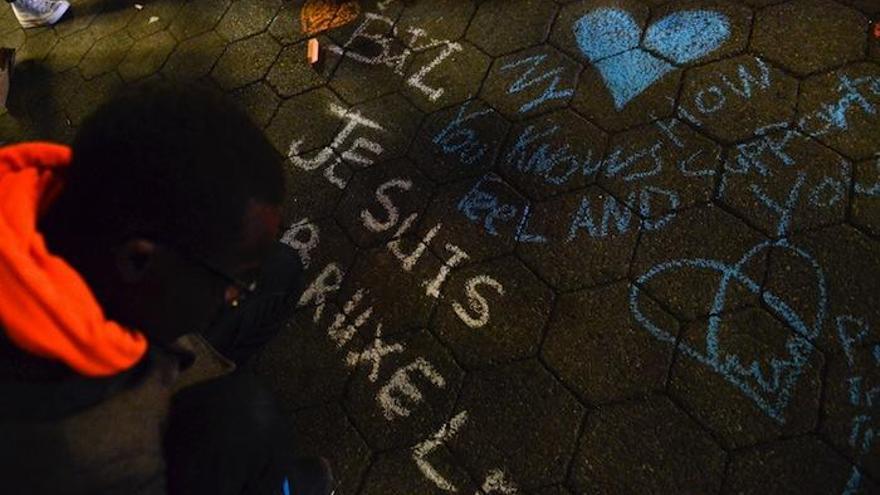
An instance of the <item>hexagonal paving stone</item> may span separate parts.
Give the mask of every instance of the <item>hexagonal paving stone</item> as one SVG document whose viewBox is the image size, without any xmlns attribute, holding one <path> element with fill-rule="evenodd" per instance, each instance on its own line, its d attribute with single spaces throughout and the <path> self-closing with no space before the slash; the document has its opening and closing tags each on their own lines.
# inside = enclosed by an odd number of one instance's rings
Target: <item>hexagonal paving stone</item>
<svg viewBox="0 0 880 495">
<path fill-rule="evenodd" d="M 795 130 L 779 130 L 735 147 L 728 156 L 719 190 L 719 199 L 769 236 L 779 236 L 824 225 L 840 223 L 844 220 L 849 202 L 852 165 L 838 154 Z M 778 208 L 774 205 L 784 205 L 788 209 L 785 221 L 781 219 Z"/>
<path fill-rule="evenodd" d="M 69 122 L 63 112 L 66 98 L 71 98 L 76 94 L 75 85 L 82 84 L 82 79 L 75 70 L 67 74 L 56 75 L 47 70 L 44 65 L 37 63 L 24 63 L 17 66 L 13 73 L 13 80 L 3 113 L 15 118 L 18 122 L 9 121 L 10 137 L 33 131 L 33 136 L 42 139 L 61 139 L 67 135 L 70 129 Z"/>
<path fill-rule="evenodd" d="M 337 56 L 329 55 L 330 63 L 325 58 L 323 66 L 324 70 L 319 72 L 308 63 L 305 56 L 307 48 L 305 41 L 284 47 L 269 72 L 266 79 L 269 84 L 277 91 L 279 95 L 286 98 L 325 84 L 328 78 L 339 59 Z"/>
<path fill-rule="evenodd" d="M 615 135 L 611 142 L 598 179 L 600 184 L 619 198 L 625 198 L 626 202 L 640 205 L 638 214 L 646 220 L 656 222 L 675 211 L 684 209 L 709 201 L 712 196 L 721 161 L 721 147 L 679 120 L 673 118 L 662 120 Z M 641 208 L 641 198 L 666 193 L 670 200 L 656 203 L 645 203 L 646 208 Z"/>
<path fill-rule="evenodd" d="M 790 122 L 794 115 L 797 99 L 798 84 L 796 80 L 770 65 L 765 61 L 749 55 L 745 55 L 689 70 L 684 81 L 677 116 L 692 123 L 714 137 L 726 143 L 740 141 L 761 133 L 763 129 L 769 126 Z"/>
<path fill-rule="evenodd" d="M 312 319 L 312 311 L 305 309 L 297 312 L 292 321 L 283 327 L 280 333 L 269 342 L 254 359 L 253 368 L 271 388 L 275 396 L 285 411 L 293 411 L 322 404 L 332 400 L 339 400 L 344 396 L 346 384 L 352 371 L 344 365 L 345 354 L 327 335 L 327 325 L 325 321 L 314 323 Z M 328 306 L 327 312 L 335 313 L 335 306 Z"/>
<path fill-rule="evenodd" d="M 515 257 L 506 257 L 484 263 L 472 265 L 454 272 L 442 287 L 442 292 L 447 303 L 440 306 L 432 321 L 431 327 L 437 336 L 448 345 L 462 365 L 470 368 L 508 362 L 520 358 L 537 355 L 545 324 L 549 318 L 554 294 Z"/>
<path fill-rule="evenodd" d="M 651 229 L 644 229 L 632 266 L 634 281 L 678 316 L 689 320 L 715 313 L 732 310 L 748 304 L 755 304 L 764 275 L 766 258 L 770 242 L 735 217 L 714 206 L 701 206 L 678 213 L 667 222 Z M 725 268 L 735 267 L 736 276 L 730 283 L 723 283 Z M 653 331 L 659 335 L 671 335 L 671 330 L 663 328 L 652 322 Z"/>
<path fill-rule="evenodd" d="M 204 1 L 187 3 L 176 15 L 168 28 L 171 33 L 179 41 L 183 41 L 187 39 L 204 33 L 213 29 L 230 6 L 232 0 L 206 0 Z"/>
<path fill-rule="evenodd" d="M 819 348 L 828 351 L 838 347 L 836 321 L 842 318 L 868 322 L 869 334 L 876 340 L 880 334 L 880 320 L 876 320 L 877 310 L 880 305 L 880 291 L 876 290 L 880 269 L 880 246 L 853 228 L 846 226 L 837 226 L 822 230 L 793 236 L 788 243 L 775 249 L 771 256 L 765 290 L 770 293 L 770 300 L 777 300 L 786 305 L 781 311 L 794 321 L 801 320 L 807 329 L 819 335 L 814 337 Z"/>
<path fill-rule="evenodd" d="M 411 63 L 412 51 L 400 40 L 392 36 L 393 20 L 388 18 L 371 16 L 356 24 L 355 32 L 338 42 L 327 42 L 323 46 L 325 50 L 342 56 L 330 85 L 341 97 L 352 105 L 398 91 L 403 87 L 407 66 Z M 340 33 L 330 33 L 338 38 Z"/>
<path fill-rule="evenodd" d="M 373 327 L 377 321 L 383 322 L 383 334 L 389 336 L 420 328 L 426 328 L 437 300 L 428 294 L 427 285 L 438 276 L 443 262 L 426 249 L 419 248 L 418 239 L 404 238 L 398 244 L 394 244 L 404 255 L 415 254 L 409 270 L 404 269 L 402 261 L 386 246 L 360 251 L 342 286 L 338 298 L 343 302 L 358 299 L 362 300 L 357 307 L 357 315 L 372 306 L 373 318 L 366 327 Z M 361 296 L 355 296 L 359 291 L 363 292 Z"/>
<path fill-rule="evenodd" d="M 500 155 L 498 168 L 501 174 L 523 194 L 533 199 L 543 199 L 563 192 L 581 188 L 593 182 L 601 166 L 607 143 L 607 135 L 587 121 L 570 110 L 561 110 L 522 122 L 514 126 Z"/>
<path fill-rule="evenodd" d="M 118 34 L 118 32 L 126 28 L 137 15 L 139 11 L 131 4 L 121 5 L 114 9 L 106 9 L 102 8 L 100 15 L 90 24 L 88 29 L 92 31 L 96 38 L 100 39 L 112 35 Z"/>
<path fill-rule="evenodd" d="M 829 0 L 797 0 L 762 10 L 756 16 L 751 48 L 763 56 L 800 75 L 805 75 L 862 58 L 865 51 L 865 33 L 868 25 L 865 17 L 856 11 Z"/>
<path fill-rule="evenodd" d="M 265 30 L 280 8 L 282 0 L 238 0 L 232 4 L 214 30 L 229 41 L 237 41 Z"/>
<path fill-rule="evenodd" d="M 665 43 L 650 44 L 648 47 L 658 54 L 676 63 L 684 65 L 701 65 L 709 61 L 718 60 L 742 53 L 746 49 L 751 29 L 753 15 L 751 9 L 737 2 L 726 0 L 681 0 L 674 2 L 666 2 L 662 7 L 653 10 L 649 24 L 653 25 L 668 18 L 670 26 L 679 27 L 678 23 L 672 21 L 678 13 L 696 11 L 711 12 L 713 17 L 719 15 L 723 22 L 718 24 L 706 18 L 699 18 L 689 20 L 705 34 L 712 32 L 714 36 L 706 36 L 713 41 L 715 35 L 721 41 L 717 47 L 707 46 L 700 46 L 698 53 L 705 51 L 704 55 L 692 59 L 689 55 L 686 60 L 674 55 L 678 54 L 680 38 L 675 37 L 680 33 L 674 29 L 670 30 L 667 40 L 672 42 L 668 48 Z M 719 29 L 717 36 L 714 29 Z"/>
<path fill-rule="evenodd" d="M 212 75 L 221 87 L 227 90 L 235 89 L 263 78 L 276 58 L 281 49 L 280 45 L 266 32 L 260 35 L 230 44 L 213 69 Z"/>
<path fill-rule="evenodd" d="M 523 490 L 562 482 L 575 447 L 575 435 L 586 410 L 534 359 L 470 374 L 463 388 L 458 408 L 467 412 L 467 420 L 449 443 L 450 448 L 475 478 L 483 478 L 484 473 L 500 468 Z"/>
<path fill-rule="evenodd" d="M 95 43 L 80 62 L 79 67 L 81 74 L 87 79 L 91 79 L 113 70 L 121 63 L 127 52 L 135 42 L 129 35 L 122 33 L 118 34 L 100 39 Z"/>
<path fill-rule="evenodd" d="M 296 454 L 304 457 L 313 456 L 323 456 L 330 461 L 336 483 L 336 492 L 340 495 L 354 495 L 369 465 L 371 452 L 347 418 L 343 409 L 336 403 L 299 412 L 295 414 L 292 421 L 295 432 L 295 440 L 292 444 L 296 449 Z"/>
<path fill-rule="evenodd" d="M 8 112 L 0 110 L 0 145 L 4 145 L 27 141 L 29 140 L 32 132 L 26 125 L 25 119 L 16 117 Z"/>
<path fill-rule="evenodd" d="M 824 361 L 823 355 L 789 325 L 784 324 L 780 316 L 762 308 L 747 308 L 709 320 L 697 320 L 685 326 L 680 345 L 681 351 L 673 366 L 670 393 L 705 426 L 717 434 L 725 446 L 736 448 L 771 441 L 779 437 L 806 433 L 815 429 L 820 408 L 821 373 Z"/>
<path fill-rule="evenodd" d="M 603 407 L 588 416 L 569 482 L 577 493 L 714 493 L 720 488 L 726 455 L 687 415 L 663 396 L 653 396 L 645 400 Z"/>
<path fill-rule="evenodd" d="M 876 236 L 880 236 L 880 157 L 855 165 L 855 181 L 851 219 L 852 223 L 867 230 Z"/>
<path fill-rule="evenodd" d="M 572 0 L 560 9 L 550 37 L 551 42 L 577 60 L 587 62 L 593 58 L 602 59 L 627 51 L 637 45 L 640 32 L 646 26 L 650 13 L 649 9 L 642 3 L 637 0 Z M 593 13 L 600 14 L 606 9 L 611 9 L 623 12 L 632 20 L 632 25 L 622 16 L 610 16 L 604 21 L 600 20 L 595 24 L 599 31 L 588 32 L 589 23 L 580 20 Z M 578 41 L 578 36 L 582 37 L 586 46 L 590 40 L 597 40 L 614 37 L 605 50 L 591 58 Z M 634 44 L 631 37 L 637 35 Z M 627 32 L 628 28 L 635 31 Z M 613 25 L 616 20 L 619 24 Z"/>
<path fill-rule="evenodd" d="M 324 88 L 318 88 L 285 100 L 276 113 L 266 130 L 269 139 L 283 155 L 287 156 L 292 140 L 300 143 L 298 148 L 300 152 L 306 152 L 329 145 L 344 123 L 341 117 L 330 112 L 334 105 L 343 109 L 343 103 L 334 93 Z"/>
<path fill-rule="evenodd" d="M 67 37 L 88 28 L 106 7 L 101 0 L 81 0 L 74 5 L 74 8 L 68 10 L 63 17 L 61 22 L 56 23 L 52 28 L 60 37 Z"/>
<path fill-rule="evenodd" d="M 624 2 L 598 1 L 592 0 L 567 5 L 562 11 L 554 29 L 552 40 L 574 57 L 582 57 L 602 67 L 604 73 L 613 76 L 612 68 L 620 69 L 633 62 L 644 63 L 661 72 L 667 71 L 669 67 L 645 55 L 645 50 L 676 65 L 701 64 L 742 52 L 748 40 L 752 14 L 750 9 L 724 1 L 701 1 L 653 2 L 663 7 L 653 9 L 650 17 L 643 5 L 630 1 Z M 684 39 L 690 34 L 681 32 L 681 28 L 688 25 L 697 27 L 705 39 Z M 593 42 L 598 39 L 610 38 L 618 36 L 615 46 L 614 40 L 601 47 Z M 608 14 L 606 9 L 614 9 L 628 16 Z M 642 33 L 646 28 L 651 35 L 642 40 Z M 622 57 L 616 56 L 628 51 L 633 52 Z M 690 16 L 682 20 L 681 16 Z"/>
<path fill-rule="evenodd" d="M 18 28 L 5 32 L 7 33 L 0 34 L 0 46 L 8 48 L 18 49 L 26 42 L 26 36 L 24 30 L 20 28 Z"/>
<path fill-rule="evenodd" d="M 281 107 L 267 130 L 270 138 L 279 150 L 289 158 L 294 167 L 307 171 L 321 170 L 326 180 L 340 189 L 345 189 L 352 171 L 404 155 L 423 115 L 398 94 L 366 103 L 360 106 L 346 109 L 331 91 L 324 89 L 310 91 L 288 100 Z M 389 118 L 387 122 L 371 120 L 383 114 Z M 312 119 L 303 119 L 301 115 L 311 115 Z"/>
<path fill-rule="evenodd" d="M 823 407 L 822 436 L 862 470 L 875 477 L 880 473 L 880 443 L 875 436 L 878 426 L 875 399 L 880 381 L 880 344 L 869 344 L 862 333 L 864 321 L 843 320 L 841 326 L 843 338 L 840 345 L 829 359 L 828 371 L 825 380 L 825 392 L 823 396 Z"/>
<path fill-rule="evenodd" d="M 433 186 L 414 166 L 409 160 L 404 159 L 374 166 L 356 172 L 348 187 L 342 200 L 337 209 L 336 216 L 340 224 L 344 226 L 349 236 L 361 247 L 371 247 L 388 242 L 395 233 L 401 221 L 413 213 L 422 214 L 428 204 Z"/>
<path fill-rule="evenodd" d="M 188 39 L 180 43 L 163 66 L 162 73 L 167 78 L 178 81 L 198 79 L 208 74 L 225 49 L 225 41 L 218 35 L 212 31 Z"/>
<path fill-rule="evenodd" d="M 434 493 L 438 491 L 438 486 L 423 474 L 414 460 L 412 449 L 401 449 L 379 455 L 367 473 L 361 493 L 363 495 L 386 495 L 394 493 L 419 494 Z M 448 485 L 463 493 L 476 493 L 477 489 L 473 481 L 469 479 L 467 474 L 456 462 L 447 449 L 440 447 L 430 453 L 430 464 Z"/>
<path fill-rule="evenodd" d="M 536 2 L 529 0 L 489 0 L 481 3 L 468 28 L 467 39 L 492 56 L 499 56 L 543 42 L 547 37 L 558 7 L 549 2 Z"/>
<path fill-rule="evenodd" d="M 439 111 L 429 116 L 423 124 L 409 153 L 421 170 L 434 181 L 443 182 L 486 173 L 492 168 L 509 126 L 506 120 L 493 109 L 480 100 L 469 100 L 463 104 Z"/>
<path fill-rule="evenodd" d="M 378 123 L 381 128 L 371 138 L 381 146 L 381 152 L 377 151 L 370 159 L 378 163 L 399 158 L 405 156 L 424 117 L 423 113 L 417 109 L 404 98 L 397 94 L 389 95 L 357 105 L 351 108 L 351 112 L 356 112 L 366 118 Z M 347 160 L 354 165 L 361 166 L 368 165 L 343 156 Z M 371 154 L 360 150 L 361 154 Z"/>
<path fill-rule="evenodd" d="M 5 33 L 9 31 L 22 29 L 15 16 L 13 11 L 10 9 L 5 9 L 2 11 L 0 11 L 0 33 Z"/>
<path fill-rule="evenodd" d="M 404 84 L 403 71 L 405 67 L 393 68 L 383 64 L 369 64 L 354 60 L 345 55 L 339 63 L 329 86 L 350 104 L 356 104 L 400 91 Z M 399 42 L 391 42 L 395 50 L 405 50 Z M 409 62 L 409 57 L 397 59 L 402 61 L 404 66 Z"/>
<path fill-rule="evenodd" d="M 258 81 L 258 82 L 234 91 L 231 95 L 239 104 L 240 107 L 247 112 L 253 121 L 260 127 L 265 127 L 269 122 L 280 104 L 280 99 L 264 81 Z"/>
<path fill-rule="evenodd" d="M 411 101 L 424 111 L 432 111 L 465 101 L 478 93 L 484 77 L 492 60 L 467 42 L 458 42 L 454 44 L 444 44 L 415 53 L 412 57 L 405 75 L 406 81 L 403 91 Z"/>
<path fill-rule="evenodd" d="M 32 35 L 28 35 L 26 41 L 16 53 L 16 63 L 19 63 L 30 60 L 37 61 L 42 61 L 59 41 L 58 36 L 51 30 L 46 30 Z"/>
<path fill-rule="evenodd" d="M 401 33 L 393 28 L 404 6 L 403 2 L 392 0 L 388 2 L 371 2 L 367 5 L 362 4 L 362 13 L 356 19 L 336 28 L 324 32 L 331 39 L 333 44 L 348 47 L 361 47 L 365 43 L 370 44 L 377 40 L 380 45 L 386 41 L 378 41 L 378 37 L 395 38 L 403 43 L 403 37 L 398 35 Z M 383 11 L 382 6 L 386 7 Z"/>
<path fill-rule="evenodd" d="M 64 38 L 52 48 L 45 61 L 46 66 L 50 69 L 57 72 L 63 72 L 79 64 L 80 61 L 92 46 L 96 39 L 93 33 L 88 30 L 81 30 Z"/>
<path fill-rule="evenodd" d="M 588 66 L 581 76 L 580 84 L 572 102 L 572 108 L 608 131 L 617 131 L 622 130 L 661 118 L 667 118 L 673 115 L 675 97 L 678 92 L 681 71 L 676 69 L 665 74 L 644 90 L 625 103 L 618 104 L 604 79 L 594 66 Z"/>
<path fill-rule="evenodd" d="M 380 450 L 410 446 L 431 437 L 452 414 L 464 374 L 457 366 L 452 358 L 425 329 L 397 337 L 384 337 L 377 343 L 372 336 L 376 328 L 374 324 L 366 324 L 361 330 L 366 342 L 366 346 L 350 346 L 348 356 L 355 360 L 354 378 L 350 384 L 346 400 L 347 409 L 355 412 L 351 418 L 372 448 Z"/>
<path fill-rule="evenodd" d="M 577 63 L 550 45 L 541 45 L 495 59 L 480 94 L 483 99 L 508 118 L 518 120 L 540 113 L 565 106 L 573 95 L 581 68 Z"/>
<path fill-rule="evenodd" d="M 407 41 L 410 46 L 414 48 L 420 45 L 425 38 L 455 40 L 463 35 L 470 19 L 476 9 L 477 2 L 473 0 L 436 0 L 432 2 L 416 2 L 406 5 L 398 20 L 396 27 L 398 32 L 412 35 L 414 30 L 425 31 L 414 43 L 411 38 Z M 405 40 L 407 35 L 401 34 Z M 437 14 L 442 11 L 442 15 Z"/>
<path fill-rule="evenodd" d="M 607 130 L 619 130 L 657 118 L 671 115 L 680 77 L 680 70 L 638 47 L 641 30 L 647 24 L 648 10 L 642 5 L 631 1 L 621 2 L 600 1 L 596 2 L 581 2 L 566 6 L 559 15 L 551 39 L 579 61 L 587 64 L 572 103 L 572 107 Z"/>
<path fill-rule="evenodd" d="M 115 72 L 110 72 L 88 81 L 83 81 L 77 76 L 72 76 L 64 81 L 63 92 L 57 97 L 71 122 L 77 126 L 103 103 L 119 91 L 123 86 L 123 82 Z"/>
<path fill-rule="evenodd" d="M 118 68 L 119 73 L 125 81 L 129 82 L 146 77 L 155 73 L 160 69 L 175 47 L 177 43 L 173 36 L 166 31 L 161 31 L 135 42 Z"/>
<path fill-rule="evenodd" d="M 272 20 L 268 29 L 276 40 L 285 45 L 303 40 L 309 37 L 302 32 L 300 20 L 300 10 L 303 0 L 283 1 L 281 7 L 277 12 Z"/>
<path fill-rule="evenodd" d="M 630 313 L 630 287 L 628 283 L 621 282 L 605 287 L 561 296 L 548 329 L 542 351 L 543 361 L 585 400 L 593 404 L 601 404 L 634 397 L 664 388 L 673 354 L 673 346 L 663 344 L 632 320 Z M 666 328 L 675 329 L 678 323 L 649 300 L 644 303 L 644 311 Z"/>
<path fill-rule="evenodd" d="M 294 165 L 287 159 L 285 166 L 288 172 L 287 189 L 290 200 L 289 210 L 300 218 L 304 217 L 313 218 L 321 218 L 331 215 L 344 195 L 345 189 L 327 179 L 327 173 L 332 173 L 334 177 L 346 181 L 350 180 L 353 172 L 350 166 L 340 160 L 334 162 L 331 166 L 324 169 L 325 173 L 303 169 Z M 314 158 L 318 153 L 311 153 L 304 155 L 308 158 Z"/>
<path fill-rule="evenodd" d="M 514 252 L 518 219 L 528 202 L 495 174 L 489 174 L 476 179 L 465 179 L 447 186 L 434 197 L 420 225 L 414 231 L 420 236 L 425 236 L 436 229 L 435 235 L 429 247 L 444 260 L 451 255 L 445 245 L 452 244 L 467 253 L 468 258 L 462 265 L 473 263 Z"/>
<path fill-rule="evenodd" d="M 171 0 L 161 0 L 142 4 L 143 8 L 138 10 L 138 12 L 126 28 L 129 35 L 138 40 L 158 32 L 166 30 L 179 11 L 183 8 L 184 3 Z"/>
<path fill-rule="evenodd" d="M 325 272 L 329 273 L 328 266 L 333 265 L 344 273 L 353 263 L 357 252 L 356 248 L 337 224 L 332 217 L 317 218 L 304 216 L 294 208 L 289 208 L 285 213 L 284 223 L 287 227 L 281 240 L 296 250 L 299 255 L 304 267 L 307 286 L 320 281 L 319 278 L 328 276 Z M 311 316 L 319 321 L 327 314 L 335 314 L 336 310 L 319 310 Z M 329 301 L 337 301 L 337 292 L 332 291 L 324 294 L 324 298 Z M 302 302 L 314 305 L 314 299 Z M 324 319 L 325 326 L 331 324 Z"/>
<path fill-rule="evenodd" d="M 638 217 L 630 207 L 596 186 L 591 186 L 585 190 L 566 194 L 535 205 L 520 217 L 517 237 L 520 241 L 517 251 L 525 262 L 553 287 L 565 291 L 595 286 L 623 278 L 627 273 L 640 227 Z"/>
<path fill-rule="evenodd" d="M 754 493 L 806 492 L 817 493 L 833 493 L 846 490 L 851 481 L 852 468 L 845 460 L 814 436 L 805 436 L 782 441 L 733 454 L 729 468 L 724 490 L 725 494 Z M 861 490 L 854 493 L 876 493 L 878 487 L 866 479 L 861 479 Z"/>
<path fill-rule="evenodd" d="M 875 138 L 880 132 L 880 121 L 876 117 L 877 107 L 880 102 L 880 66 L 868 62 L 849 66 L 829 74 L 813 77 L 803 82 L 798 110 L 798 121 L 800 128 L 810 135 L 853 160 L 864 160 L 877 153 L 880 149 Z"/>
</svg>

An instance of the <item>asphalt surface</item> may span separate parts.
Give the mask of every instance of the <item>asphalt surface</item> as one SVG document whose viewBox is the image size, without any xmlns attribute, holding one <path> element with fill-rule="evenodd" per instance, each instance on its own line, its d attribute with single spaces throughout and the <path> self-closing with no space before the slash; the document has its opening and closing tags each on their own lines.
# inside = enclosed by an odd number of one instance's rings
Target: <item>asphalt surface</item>
<svg viewBox="0 0 880 495">
<path fill-rule="evenodd" d="M 372 0 L 354 23 L 321 35 L 321 63 L 310 68 L 299 14 L 303 1 L 231 0 L 73 0 L 72 12 L 53 28 L 21 31 L 8 7 L 0 6 L 0 45 L 17 48 L 19 63 L 7 112 L 0 115 L 0 143 L 39 138 L 69 141 L 84 117 L 115 90 L 148 79 L 200 80 L 238 99 L 287 158 L 290 195 L 285 238 L 307 263 L 309 287 L 294 320 L 260 357 L 255 368 L 272 385 L 299 435 L 298 449 L 332 459 L 342 494 L 509 493 L 880 493 L 880 215 L 880 32 L 877 0 L 660 1 L 656 0 Z"/>
</svg>

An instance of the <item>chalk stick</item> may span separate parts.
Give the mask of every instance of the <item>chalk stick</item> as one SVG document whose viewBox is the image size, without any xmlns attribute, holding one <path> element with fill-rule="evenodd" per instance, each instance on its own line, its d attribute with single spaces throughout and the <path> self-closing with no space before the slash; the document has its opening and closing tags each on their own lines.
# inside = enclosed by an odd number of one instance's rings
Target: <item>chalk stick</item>
<svg viewBox="0 0 880 495">
<path fill-rule="evenodd" d="M 308 40 L 307 51 L 307 59 L 309 63 L 313 65 L 317 63 L 319 59 L 319 43 L 316 38 L 312 38 Z"/>
</svg>

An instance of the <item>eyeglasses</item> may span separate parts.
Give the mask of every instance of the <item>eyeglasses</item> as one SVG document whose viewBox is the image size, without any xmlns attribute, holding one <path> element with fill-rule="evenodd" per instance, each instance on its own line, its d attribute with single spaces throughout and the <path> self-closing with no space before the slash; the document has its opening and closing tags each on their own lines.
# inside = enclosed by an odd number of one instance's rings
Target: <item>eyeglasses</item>
<svg viewBox="0 0 880 495">
<path fill-rule="evenodd" d="M 224 293 L 224 299 L 225 303 L 233 307 L 241 305 L 247 298 L 255 293 L 257 288 L 257 281 L 247 282 L 218 267 L 204 257 L 192 253 L 187 250 L 178 248 L 173 248 L 174 251 L 189 261 L 202 267 L 214 275 L 223 279 L 228 285 Z"/>
</svg>

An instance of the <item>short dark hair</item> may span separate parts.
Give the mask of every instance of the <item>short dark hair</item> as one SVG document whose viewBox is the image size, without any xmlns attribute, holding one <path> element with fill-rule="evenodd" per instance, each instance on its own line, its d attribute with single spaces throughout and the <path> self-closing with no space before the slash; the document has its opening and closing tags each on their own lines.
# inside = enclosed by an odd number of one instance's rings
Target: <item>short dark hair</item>
<svg viewBox="0 0 880 495">
<path fill-rule="evenodd" d="M 126 91 L 103 105 L 84 121 L 72 144 L 73 156 L 71 165 L 65 173 L 65 185 L 57 203 L 50 210 L 49 216 L 56 216 L 53 227 L 63 230 L 65 236 L 87 237 L 111 243 L 135 237 L 143 237 L 204 253 L 213 252 L 223 243 L 235 242 L 240 234 L 246 202 L 251 199 L 280 206 L 284 197 L 284 175 L 280 155 L 250 118 L 237 105 L 213 90 L 201 86 L 154 83 Z"/>
</svg>

